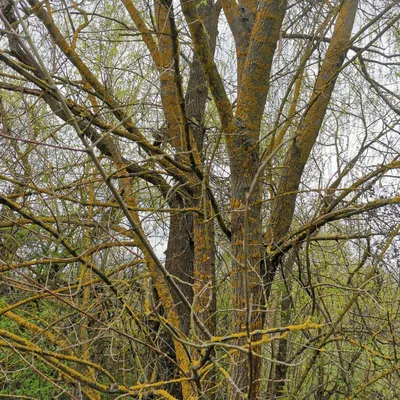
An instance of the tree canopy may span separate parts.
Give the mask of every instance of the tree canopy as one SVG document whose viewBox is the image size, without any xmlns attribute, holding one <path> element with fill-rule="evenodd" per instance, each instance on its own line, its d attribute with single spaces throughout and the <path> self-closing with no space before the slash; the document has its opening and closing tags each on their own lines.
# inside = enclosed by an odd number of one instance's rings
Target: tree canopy
<svg viewBox="0 0 400 400">
<path fill-rule="evenodd" d="M 400 12 L 399 0 L 153 0 L 42 0 L 0 0 L 0 397 L 28 399 L 305 399 L 397 399 L 400 395 L 400 329 L 399 256 Z"/>
</svg>

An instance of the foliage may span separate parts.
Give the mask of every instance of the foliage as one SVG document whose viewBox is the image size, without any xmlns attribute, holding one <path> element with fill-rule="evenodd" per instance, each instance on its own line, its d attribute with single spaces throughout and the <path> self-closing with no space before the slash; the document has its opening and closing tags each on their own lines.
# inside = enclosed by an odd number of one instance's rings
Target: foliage
<svg viewBox="0 0 400 400">
<path fill-rule="evenodd" d="M 400 8 L 398 0 L 371 2 L 363 0 L 223 0 L 173 1 L 167 0 L 89 0 L 75 1 L 0 0 L 0 349 L 0 397 L 44 399 L 292 399 L 394 399 L 400 397 L 399 364 L 399 188 L 399 32 Z"/>
</svg>

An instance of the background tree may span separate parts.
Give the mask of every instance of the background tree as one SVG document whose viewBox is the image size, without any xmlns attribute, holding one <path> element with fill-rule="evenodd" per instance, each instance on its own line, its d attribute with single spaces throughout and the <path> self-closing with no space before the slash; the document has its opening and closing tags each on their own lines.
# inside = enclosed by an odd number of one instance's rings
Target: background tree
<svg viewBox="0 0 400 400">
<path fill-rule="evenodd" d="M 397 398 L 399 394 L 398 327 L 398 209 L 399 43 L 400 6 L 396 0 L 373 3 L 361 0 L 310 1 L 262 0 L 180 1 L 68 1 L 0 0 L 1 40 L 0 104 L 2 155 L 0 166 L 0 269 L 2 273 L 0 327 L 2 396 L 80 398 L 252 399 L 269 398 Z"/>
</svg>

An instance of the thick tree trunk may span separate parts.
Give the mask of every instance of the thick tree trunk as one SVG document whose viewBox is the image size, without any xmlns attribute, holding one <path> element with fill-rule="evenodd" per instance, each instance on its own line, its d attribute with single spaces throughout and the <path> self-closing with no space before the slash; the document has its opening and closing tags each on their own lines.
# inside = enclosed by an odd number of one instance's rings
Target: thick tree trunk
<svg viewBox="0 0 400 400">
<path fill-rule="evenodd" d="M 272 213 L 272 234 L 271 243 L 276 243 L 287 234 L 292 222 L 295 206 L 298 191 L 305 166 L 316 140 L 329 104 L 337 78 L 344 61 L 347 51 L 357 9 L 358 0 L 345 0 L 342 4 L 335 26 L 332 38 L 319 73 L 309 102 L 309 106 L 302 118 L 292 144 L 286 156 L 282 175 L 279 180 L 278 187 L 278 195 L 281 200 L 274 202 Z"/>
<path fill-rule="evenodd" d="M 191 304 L 193 300 L 193 274 L 194 252 L 193 229 L 193 213 L 182 213 L 171 214 L 170 221 L 170 230 L 168 242 L 168 246 L 166 252 L 166 268 L 171 274 L 179 279 L 179 284 L 180 288 Z M 181 323 L 181 330 L 184 335 L 188 335 L 190 328 L 190 313 L 177 296 L 173 294 L 176 307 Z"/>
<path fill-rule="evenodd" d="M 235 331 L 251 331 L 262 327 L 264 318 L 263 314 L 262 283 L 260 272 L 260 265 L 263 251 L 261 205 L 261 182 L 256 177 L 260 166 L 259 153 L 259 136 L 262 117 L 269 88 L 269 78 L 274 55 L 286 9 L 286 1 L 265 1 L 260 4 L 251 34 L 245 61 L 241 75 L 235 125 L 236 131 L 232 140 L 230 168 L 232 187 L 231 204 L 232 256 L 233 302 L 236 310 Z M 262 357 L 257 356 L 261 351 L 261 346 L 257 345 L 247 356 L 240 352 L 236 358 L 236 364 L 233 368 L 233 379 L 241 394 L 235 389 L 231 394 L 231 398 L 242 398 L 244 391 L 250 400 L 258 397 Z"/>
<path fill-rule="evenodd" d="M 302 118 L 291 147 L 286 156 L 282 175 L 279 180 L 278 189 L 279 201 L 274 202 L 271 216 L 272 222 L 272 235 L 269 239 L 268 247 L 280 242 L 289 231 L 293 218 L 297 194 L 305 166 L 316 140 L 329 104 L 336 80 L 347 52 L 359 0 L 345 0 L 341 6 L 337 19 L 333 35 L 315 84 L 314 89 L 309 102 L 309 106 Z M 274 382 L 269 387 L 270 398 L 274 398 L 279 395 L 284 386 L 288 369 L 287 365 L 279 364 L 275 368 Z M 274 259 L 268 262 L 265 277 L 266 298 L 270 295 L 271 287 L 280 260 Z M 284 339 L 279 342 L 278 360 L 285 363 L 288 350 L 288 342 Z M 290 306 L 288 297 L 282 304 L 282 311 L 288 310 Z"/>
<path fill-rule="evenodd" d="M 191 212 L 184 212 L 172 214 L 170 219 L 168 245 L 166 252 L 166 269 L 177 278 L 177 282 L 185 296 L 192 305 L 196 295 L 194 309 L 212 334 L 215 330 L 215 259 L 214 226 L 208 199 L 202 182 L 197 182 L 193 189 L 193 196 L 192 200 L 184 199 L 177 199 L 175 206 L 179 208 L 196 207 L 206 214 L 202 217 Z M 165 62 L 165 70 L 161 78 L 161 82 L 165 114 L 169 135 L 167 139 L 177 150 L 177 156 L 179 160 L 186 157 L 184 120 L 188 120 L 193 142 L 186 145 L 199 155 L 195 158 L 198 164 L 197 168 L 202 169 L 201 161 L 201 154 L 204 143 L 204 115 L 208 92 L 205 79 L 198 60 L 195 55 L 191 65 L 185 104 L 186 115 L 182 115 L 176 79 L 171 76 L 170 67 L 174 60 L 171 41 L 170 37 L 163 34 L 160 37 L 160 44 Z M 215 50 L 218 19 L 221 7 L 213 5 L 211 0 L 199 6 L 198 12 L 204 20 L 209 37 L 209 44 L 212 54 Z M 190 311 L 180 303 L 180 299 L 174 296 L 177 311 L 180 318 L 180 330 L 186 336 L 190 336 L 191 322 Z M 171 33 L 165 26 L 166 18 L 162 11 L 164 6 L 160 5 L 159 18 L 159 27 Z M 211 378 L 210 384 L 201 389 L 206 392 L 213 386 Z M 171 379 L 171 376 L 166 376 L 162 379 Z M 208 399 L 213 396 L 209 392 Z M 181 395 L 178 393 L 170 393 L 174 395 Z"/>
</svg>

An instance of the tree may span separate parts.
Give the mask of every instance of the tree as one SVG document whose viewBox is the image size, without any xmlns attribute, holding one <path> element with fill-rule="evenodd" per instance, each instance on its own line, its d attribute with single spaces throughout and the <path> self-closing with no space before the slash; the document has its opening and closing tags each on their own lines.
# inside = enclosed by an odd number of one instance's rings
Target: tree
<svg viewBox="0 0 400 400">
<path fill-rule="evenodd" d="M 396 148 L 399 119 L 398 55 L 400 8 L 397 0 L 387 0 L 374 4 L 360 0 L 293 1 L 283 0 L 153 1 L 24 1 L 0 0 L 0 17 L 3 25 L 0 75 L 2 156 L 0 178 L 0 253 L 2 280 L 0 345 L 5 351 L 2 357 L 3 394 L 15 396 L 38 396 L 43 389 L 51 397 L 204 399 L 353 398 L 362 392 L 373 398 L 396 398 L 398 394 L 398 273 L 392 262 L 397 250 L 398 177 L 399 154 Z M 26 367 L 32 384 L 26 386 L 16 383 Z"/>
</svg>

